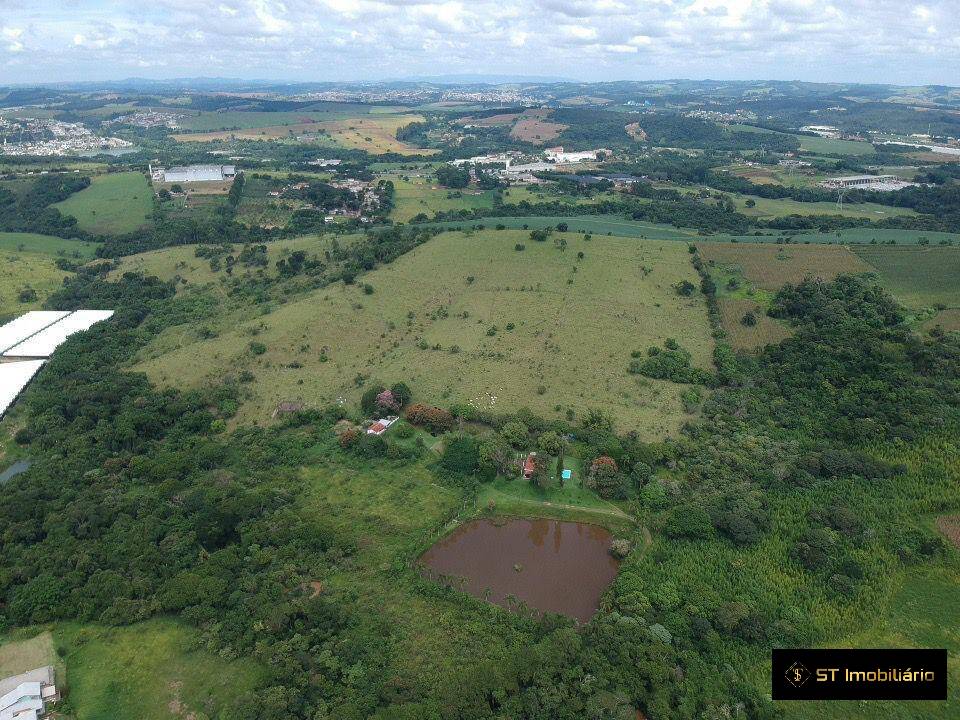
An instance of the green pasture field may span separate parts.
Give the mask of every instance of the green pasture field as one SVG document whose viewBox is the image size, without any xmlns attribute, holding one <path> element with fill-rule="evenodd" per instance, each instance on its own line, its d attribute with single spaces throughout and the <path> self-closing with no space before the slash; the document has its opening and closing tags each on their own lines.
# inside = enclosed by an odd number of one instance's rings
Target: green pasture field
<svg viewBox="0 0 960 720">
<path fill-rule="evenodd" d="M 532 243 L 524 232 L 444 233 L 397 260 L 358 279 L 356 286 L 336 285 L 310 293 L 250 322 L 225 321 L 218 337 L 203 341 L 187 326 L 168 330 L 142 352 L 137 366 L 159 384 L 196 385 L 246 369 L 257 378 L 246 386 L 251 396 L 240 408 L 239 421 L 266 420 L 279 401 L 300 398 L 310 405 L 358 399 L 366 379 L 408 382 L 419 399 L 437 404 L 470 403 L 487 411 L 508 412 L 526 406 L 548 417 L 592 407 L 606 407 L 622 425 L 653 439 L 675 431 L 685 418 L 680 399 L 684 386 L 628 375 L 630 353 L 675 337 L 702 367 L 710 366 L 713 345 L 702 296 L 679 297 L 672 286 L 682 280 L 698 282 L 685 245 L 602 236 L 589 241 L 568 232 L 565 253 L 551 243 Z M 265 345 L 264 354 L 251 353 L 251 341 Z M 374 289 L 368 296 L 361 288 L 366 283 Z M 522 253 L 513 249 L 517 243 L 526 244 Z"/>
<path fill-rule="evenodd" d="M 800 143 L 800 150 L 809 153 L 841 154 L 848 155 L 866 155 L 874 153 L 874 148 L 871 143 L 859 141 L 852 141 L 786 133 L 763 129 L 748 125 L 735 124 L 731 125 L 731 129 L 740 131 L 764 133 L 785 134 L 794 136 Z"/>
<path fill-rule="evenodd" d="M 896 246 L 859 246 L 852 249 L 857 255 L 877 269 L 881 283 L 910 308 L 926 307 L 941 304 L 949 308 L 960 308 L 960 248 L 933 246 L 900 247 Z"/>
<path fill-rule="evenodd" d="M 493 206 L 494 190 L 479 190 L 473 186 L 460 190 L 448 189 L 438 184 L 434 178 L 396 175 L 384 177 L 393 181 L 395 187 L 394 206 L 389 217 L 397 222 L 407 222 L 420 213 L 431 216 L 440 211 L 482 208 L 489 208 Z"/>
<path fill-rule="evenodd" d="M 844 204 L 842 210 L 838 209 L 837 204 L 832 202 L 802 202 L 790 199 L 771 199 L 755 196 L 731 194 L 738 211 L 750 217 L 782 217 L 792 215 L 841 215 L 845 217 L 865 218 L 873 220 L 879 220 L 885 217 L 903 215 L 916 215 L 916 212 L 908 208 L 898 208 L 874 203 Z M 754 200 L 755 207 L 746 207 L 747 200 Z"/>
<path fill-rule="evenodd" d="M 153 208 L 153 194 L 144 175 L 138 172 L 124 172 L 94 176 L 89 187 L 54 205 L 63 214 L 77 217 L 79 228 L 97 234 L 119 234 L 131 232 L 149 225 Z"/>
<path fill-rule="evenodd" d="M 61 286 L 63 278 L 68 274 L 55 266 L 52 258 L 45 254 L 9 252 L 0 251 L 0 317 L 22 313 L 31 310 L 39 309 L 47 296 Z M 36 300 L 21 302 L 19 298 L 21 291 L 30 288 L 36 291 Z"/>
<path fill-rule="evenodd" d="M 587 215 L 585 216 L 532 216 L 510 217 L 487 217 L 479 220 L 449 221 L 423 224 L 428 227 L 440 227 L 450 229 L 467 229 L 474 225 L 483 225 L 488 231 L 501 224 L 510 229 L 521 229 L 554 228 L 560 223 L 566 223 L 571 233 L 590 233 L 596 236 L 605 235 L 660 240 L 681 240 L 690 242 L 704 239 L 695 230 L 679 228 L 668 225 L 629 220 L 619 215 Z"/>
<path fill-rule="evenodd" d="M 296 208 L 304 206 L 304 202 L 271 197 L 269 193 L 274 187 L 270 182 L 262 179 L 249 177 L 244 183 L 242 196 L 237 209 L 236 218 L 239 222 L 266 227 L 280 227 L 286 225 Z"/>
<path fill-rule="evenodd" d="M 0 251 L 10 251 L 51 255 L 75 259 L 89 259 L 94 257 L 98 243 L 68 239 L 31 233 L 16 233 L 0 232 Z"/>
<path fill-rule="evenodd" d="M 234 697 L 255 688 L 265 680 L 265 672 L 251 659 L 225 660 L 212 653 L 196 649 L 196 631 L 169 619 L 157 619 L 122 627 L 69 624 L 58 626 L 54 632 L 57 642 L 68 650 L 65 657 L 69 681 L 69 698 L 76 712 L 76 720 L 172 720 L 202 715 L 212 717 Z"/>
</svg>

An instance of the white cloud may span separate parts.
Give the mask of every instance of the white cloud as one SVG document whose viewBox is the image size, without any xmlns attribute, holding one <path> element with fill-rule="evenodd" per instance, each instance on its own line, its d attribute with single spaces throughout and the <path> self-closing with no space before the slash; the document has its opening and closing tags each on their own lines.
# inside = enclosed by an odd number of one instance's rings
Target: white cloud
<svg viewBox="0 0 960 720">
<path fill-rule="evenodd" d="M 469 72 L 557 75 L 593 79 L 676 77 L 757 78 L 960 84 L 960 19 L 955 0 L 651 0 L 257 0 L 218 0 L 210 4 L 193 0 L 69 0 L 34 0 L 9 4 L 0 0 L 0 56 L 28 58 L 15 72 L 0 71 L 0 81 L 85 79 L 129 76 L 144 67 L 158 68 L 157 76 L 190 76 L 199 74 L 323 80 Z M 635 61 L 637 52 L 645 53 L 642 66 Z"/>
</svg>

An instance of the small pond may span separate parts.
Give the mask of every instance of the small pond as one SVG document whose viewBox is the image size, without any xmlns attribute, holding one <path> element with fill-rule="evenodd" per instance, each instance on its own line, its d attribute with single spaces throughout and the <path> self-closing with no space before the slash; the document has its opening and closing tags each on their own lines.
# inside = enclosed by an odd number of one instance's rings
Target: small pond
<svg viewBox="0 0 960 720">
<path fill-rule="evenodd" d="M 611 534 L 604 528 L 590 524 L 540 519 L 485 520 L 466 523 L 431 547 L 420 559 L 430 577 L 441 575 L 456 588 L 505 607 L 510 607 L 509 595 L 537 610 L 562 614 L 586 623 L 595 613 L 602 593 L 617 575 L 619 564 L 609 553 Z"/>
<path fill-rule="evenodd" d="M 18 460 L 2 471 L 0 471 L 0 486 L 14 477 L 26 471 L 31 465 L 30 460 Z"/>
</svg>

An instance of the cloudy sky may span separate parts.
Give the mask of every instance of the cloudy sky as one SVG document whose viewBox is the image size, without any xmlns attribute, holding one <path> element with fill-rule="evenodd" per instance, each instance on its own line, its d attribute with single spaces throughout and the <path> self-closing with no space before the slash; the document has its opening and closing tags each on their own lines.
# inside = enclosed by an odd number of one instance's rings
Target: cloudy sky
<svg viewBox="0 0 960 720">
<path fill-rule="evenodd" d="M 441 2 L 407 0 L 0 0 L 0 83 L 204 76 L 302 80 L 360 80 L 467 73 L 559 76 L 584 80 L 690 78 L 889 82 L 904 84 L 934 83 L 960 85 L 960 0 L 545 0 L 452 0 Z"/>
</svg>

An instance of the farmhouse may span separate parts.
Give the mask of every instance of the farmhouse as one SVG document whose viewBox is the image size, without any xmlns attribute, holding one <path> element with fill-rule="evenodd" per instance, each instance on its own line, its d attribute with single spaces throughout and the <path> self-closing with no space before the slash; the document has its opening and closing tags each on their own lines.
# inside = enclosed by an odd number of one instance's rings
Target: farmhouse
<svg viewBox="0 0 960 720">
<path fill-rule="evenodd" d="M 392 425 L 399 419 L 397 416 L 389 416 L 386 418 L 378 420 L 367 429 L 367 434 L 371 434 L 377 436 L 381 435 Z"/>
<path fill-rule="evenodd" d="M 528 454 L 523 466 L 523 477 L 526 479 L 531 479 L 536 468 L 536 464 L 537 452 L 532 452 Z"/>
<path fill-rule="evenodd" d="M 25 673 L 0 680 L 0 720 L 36 720 L 45 715 L 47 704 L 59 700 L 59 695 L 55 683 L 55 669 L 51 666 L 45 666 Z"/>
</svg>

